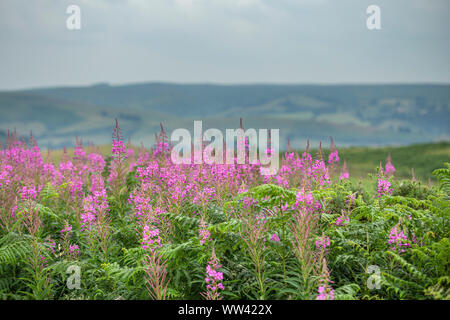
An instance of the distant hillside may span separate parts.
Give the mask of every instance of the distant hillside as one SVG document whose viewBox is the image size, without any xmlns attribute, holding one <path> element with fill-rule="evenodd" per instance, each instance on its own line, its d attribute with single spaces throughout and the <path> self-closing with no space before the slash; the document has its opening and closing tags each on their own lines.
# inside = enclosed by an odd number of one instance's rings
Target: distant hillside
<svg viewBox="0 0 450 320">
<path fill-rule="evenodd" d="M 339 145 L 402 145 L 414 143 L 450 140 L 450 85 L 223 85 L 148 83 L 134 85 L 112 86 L 105 84 L 86 87 L 66 87 L 7 92 L 0 92 L 0 131 L 17 128 L 21 133 L 27 134 L 31 128 L 42 145 L 53 148 L 73 145 L 75 136 L 97 143 L 106 143 L 110 141 L 114 117 L 118 117 L 125 137 L 130 137 L 136 143 L 143 142 L 147 145 L 151 144 L 161 121 L 169 131 L 181 127 L 192 130 L 193 120 L 204 120 L 204 127 L 233 128 L 239 126 L 239 117 L 243 117 L 245 128 L 279 128 L 283 144 L 289 138 L 293 147 L 303 147 L 307 138 L 315 144 L 328 139 L 331 134 Z"/>
</svg>

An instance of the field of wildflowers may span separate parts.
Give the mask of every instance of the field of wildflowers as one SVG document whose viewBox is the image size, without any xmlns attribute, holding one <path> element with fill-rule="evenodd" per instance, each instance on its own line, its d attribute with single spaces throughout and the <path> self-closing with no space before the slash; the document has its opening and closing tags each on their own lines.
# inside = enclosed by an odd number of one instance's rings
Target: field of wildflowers
<svg viewBox="0 0 450 320">
<path fill-rule="evenodd" d="M 11 134 L 0 152 L 0 299 L 319 299 L 450 299 L 449 259 L 450 249 L 449 232 L 450 164 L 434 172 L 439 182 L 437 186 L 424 186 L 419 181 L 395 179 L 395 167 L 390 158 L 378 167 L 378 174 L 368 178 L 372 187 L 350 181 L 346 166 L 332 140 L 329 155 L 320 149 L 313 155 L 308 148 L 303 152 L 288 150 L 282 157 L 280 169 L 275 176 L 262 176 L 258 164 L 173 164 L 170 157 L 171 147 L 163 129 L 151 150 L 141 147 L 138 152 L 124 143 L 117 122 L 113 136 L 111 155 L 104 157 L 95 146 L 84 147 L 78 139 L 73 158 L 65 152 L 57 165 L 50 156 L 43 155 L 32 135 L 28 144 Z"/>
</svg>

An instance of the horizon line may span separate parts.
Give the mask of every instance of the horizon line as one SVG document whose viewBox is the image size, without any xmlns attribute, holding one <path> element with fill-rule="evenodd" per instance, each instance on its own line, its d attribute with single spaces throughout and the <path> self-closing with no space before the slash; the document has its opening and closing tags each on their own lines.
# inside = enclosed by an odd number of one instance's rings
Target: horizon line
<svg viewBox="0 0 450 320">
<path fill-rule="evenodd" d="M 434 82 L 430 81 L 416 82 L 343 82 L 339 83 L 333 82 L 257 82 L 226 82 L 204 81 L 186 82 L 178 81 L 148 80 L 150 81 L 128 82 L 121 83 L 105 82 L 93 82 L 89 84 L 67 84 L 43 86 L 33 86 L 11 89 L 0 89 L 1 93 L 10 92 L 30 91 L 37 90 L 73 88 L 108 87 L 122 87 L 155 84 L 175 85 L 184 86 L 222 86 L 226 87 L 237 86 L 450 86 L 450 82 Z"/>
</svg>

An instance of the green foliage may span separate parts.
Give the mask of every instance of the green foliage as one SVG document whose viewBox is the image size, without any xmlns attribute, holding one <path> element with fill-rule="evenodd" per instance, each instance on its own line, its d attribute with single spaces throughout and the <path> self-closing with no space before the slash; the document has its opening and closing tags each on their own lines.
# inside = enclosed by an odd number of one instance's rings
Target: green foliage
<svg viewBox="0 0 450 320">
<path fill-rule="evenodd" d="M 322 209 L 316 237 L 322 234 L 330 238 L 331 244 L 326 253 L 326 257 L 330 278 L 336 299 L 450 299 L 450 282 L 449 271 L 450 251 L 449 218 L 450 164 L 446 163 L 445 168 L 433 171 L 439 183 L 436 187 L 426 186 L 417 181 L 393 180 L 393 194 L 375 198 L 373 186 L 368 187 L 351 181 L 337 183 L 313 192 L 314 199 L 320 202 Z M 170 212 L 162 213 L 161 217 L 170 221 L 171 228 L 159 250 L 167 261 L 168 299 L 200 299 L 205 289 L 205 271 L 213 246 L 222 266 L 225 290 L 221 293 L 224 299 L 306 299 L 316 299 L 321 274 L 312 272 L 307 280 L 301 274 L 301 265 L 293 252 L 293 236 L 288 226 L 294 221 L 294 210 L 288 209 L 279 215 L 283 206 L 295 204 L 298 190 L 284 188 L 271 184 L 263 184 L 238 195 L 221 206 L 213 202 L 205 210 L 205 227 L 211 234 L 211 239 L 202 245 L 199 238 L 200 216 L 192 212 L 199 209 L 194 204 L 187 204 L 177 213 Z M 59 247 L 51 253 L 48 240 L 58 238 L 66 220 L 75 225 L 72 208 L 61 205 L 58 192 L 49 184 L 42 191 L 38 206 L 44 230 L 34 237 L 19 227 L 13 231 L 0 230 L 0 299 L 148 299 L 143 261 L 146 254 L 136 233 L 138 226 L 127 202 L 127 193 L 116 199 L 110 198 L 111 237 L 107 256 L 89 251 L 82 235 L 77 230 L 72 236 L 80 245 L 81 256 L 66 256 Z M 246 211 L 242 203 L 249 197 L 257 201 L 250 214 L 266 213 L 266 231 L 262 237 L 261 266 L 263 271 L 259 280 L 248 250 L 245 219 L 238 215 Z M 396 225 L 403 230 L 410 245 L 404 251 L 392 250 L 392 245 L 388 243 L 391 231 Z M 81 289 L 70 289 L 67 284 L 71 276 L 67 271 L 71 265 L 81 269 Z M 38 268 L 32 259 L 37 253 L 44 256 L 48 264 Z M 344 213 L 349 217 L 348 224 L 336 225 L 337 219 Z M 130 174 L 127 179 L 129 191 L 137 183 Z M 369 287 L 368 283 L 377 280 L 380 288 Z M 270 239 L 274 233 L 280 238 L 279 242 Z M 374 267 L 379 273 L 370 272 Z"/>
</svg>

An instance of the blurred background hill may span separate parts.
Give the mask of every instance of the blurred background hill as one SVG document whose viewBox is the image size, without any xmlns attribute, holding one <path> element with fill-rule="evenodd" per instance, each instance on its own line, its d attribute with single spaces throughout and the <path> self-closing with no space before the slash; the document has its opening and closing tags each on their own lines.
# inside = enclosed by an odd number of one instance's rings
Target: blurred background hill
<svg viewBox="0 0 450 320">
<path fill-rule="evenodd" d="M 159 131 L 159 123 L 162 122 L 168 133 L 177 128 L 193 129 L 193 120 L 203 120 L 203 128 L 237 128 L 242 116 L 245 128 L 280 128 L 280 142 L 284 148 L 288 139 L 294 148 L 304 148 L 307 138 L 316 147 L 320 141 L 328 142 L 328 137 L 332 135 L 338 146 L 382 146 L 444 141 L 450 141 L 450 85 L 258 85 L 175 84 L 152 82 L 148 83 L 114 86 L 107 84 L 79 87 L 62 87 L 0 92 L 0 139 L 4 140 L 7 130 L 17 130 L 20 135 L 28 135 L 31 128 L 41 147 L 53 149 L 74 146 L 76 135 L 86 143 L 105 144 L 110 142 L 114 118 L 118 118 L 125 139 L 131 138 L 132 143 L 138 145 L 142 142 L 147 147 L 152 145 L 155 133 Z"/>
</svg>

